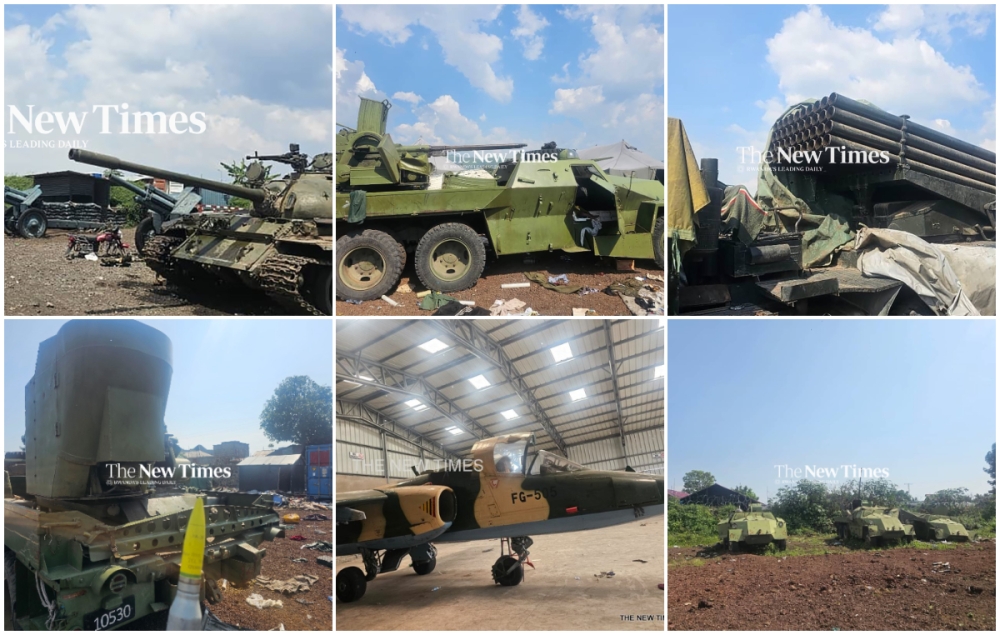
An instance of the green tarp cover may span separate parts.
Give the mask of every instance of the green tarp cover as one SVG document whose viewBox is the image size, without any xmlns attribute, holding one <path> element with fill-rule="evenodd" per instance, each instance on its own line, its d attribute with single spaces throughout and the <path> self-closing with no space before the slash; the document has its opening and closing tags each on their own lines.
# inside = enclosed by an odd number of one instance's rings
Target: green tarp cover
<svg viewBox="0 0 1000 635">
<path fill-rule="evenodd" d="M 366 217 L 366 192 L 362 190 L 355 190 L 350 193 L 350 205 L 349 214 L 347 218 L 347 223 L 360 223 L 364 221 Z"/>
<path fill-rule="evenodd" d="M 668 207 L 667 217 L 668 235 L 675 244 L 680 241 L 679 249 L 680 256 L 694 245 L 698 223 L 696 214 L 710 203 L 709 195 L 703 181 L 697 161 L 681 120 L 674 118 L 668 118 L 668 152 L 667 175 Z"/>
<path fill-rule="evenodd" d="M 792 207 L 797 208 L 775 211 L 770 217 L 777 230 L 782 233 L 793 232 L 798 222 L 798 231 L 802 232 L 802 258 L 804 267 L 817 267 L 832 264 L 833 254 L 843 248 L 851 248 L 853 236 L 847 220 L 851 217 L 852 202 L 848 199 L 826 191 L 809 172 L 776 170 L 763 159 L 760 164 L 756 197 L 757 202 L 765 209 Z M 810 105 L 816 101 L 811 99 L 790 107 L 778 120 L 797 110 Z M 766 149 L 771 146 L 772 127 L 765 144 Z"/>
</svg>

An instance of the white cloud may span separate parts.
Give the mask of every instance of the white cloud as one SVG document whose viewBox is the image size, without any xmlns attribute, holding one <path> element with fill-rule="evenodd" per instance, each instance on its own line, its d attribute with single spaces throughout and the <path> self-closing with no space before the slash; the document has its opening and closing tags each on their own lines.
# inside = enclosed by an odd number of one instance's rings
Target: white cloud
<svg viewBox="0 0 1000 635">
<path fill-rule="evenodd" d="M 485 113 L 484 113 L 479 117 L 480 121 L 486 121 L 487 117 Z"/>
<path fill-rule="evenodd" d="M 653 156 L 663 156 L 664 104 L 662 89 L 664 74 L 663 56 L 662 7 L 593 5 L 571 7 L 560 12 L 567 18 L 589 22 L 590 35 L 596 46 L 578 57 L 577 61 L 580 71 L 579 77 L 571 77 L 568 63 L 562 66 L 562 75 L 551 76 L 553 83 L 570 85 L 555 90 L 550 113 L 576 118 L 592 131 L 599 126 L 602 132 L 587 139 L 590 145 L 606 144 L 624 139 Z"/>
<path fill-rule="evenodd" d="M 450 95 L 446 94 L 429 103 L 413 109 L 418 121 L 412 124 L 399 124 L 393 130 L 393 138 L 398 142 L 405 144 L 415 143 L 418 139 L 422 139 L 424 143 L 432 145 L 455 145 L 512 142 L 507 131 L 503 128 L 494 128 L 485 133 L 478 124 L 461 113 L 460 104 Z"/>
<path fill-rule="evenodd" d="M 767 42 L 767 60 L 779 77 L 779 86 L 787 106 L 808 97 L 818 98 L 835 91 L 856 99 L 865 99 L 890 112 L 910 115 L 917 121 L 935 119 L 961 108 L 980 103 L 988 96 L 969 67 L 951 64 L 927 42 L 913 35 L 897 37 L 890 41 L 881 40 L 870 30 L 838 26 L 815 5 L 785 20 L 780 31 Z M 802 42 L 809 42 L 810 55 L 803 55 Z"/>
<path fill-rule="evenodd" d="M 412 92 L 395 92 L 392 97 L 393 100 L 405 101 L 415 105 L 419 104 L 419 102 L 423 99 L 419 96 Z"/>
<path fill-rule="evenodd" d="M 939 40 L 946 45 L 951 44 L 951 30 L 963 30 L 971 37 L 978 37 L 985 34 L 995 14 L 995 5 L 890 5 L 874 18 L 874 30 L 882 32 L 890 32 L 900 36 L 912 36 L 924 34 Z"/>
<path fill-rule="evenodd" d="M 523 54 L 527 60 L 537 60 L 541 55 L 544 45 L 544 38 L 537 33 L 550 24 L 544 17 L 533 12 L 528 5 L 521 5 L 517 11 L 518 25 L 510 33 L 520 41 L 524 49 Z"/>
<path fill-rule="evenodd" d="M 996 102 L 994 101 L 986 112 L 983 113 L 983 125 L 979 132 L 979 145 L 996 153 Z"/>
<path fill-rule="evenodd" d="M 269 155 L 286 151 L 290 142 L 301 143 L 305 153 L 331 152 L 332 118 L 330 110 L 332 74 L 341 70 L 311 53 L 331 48 L 333 7 L 241 5 L 184 6 L 73 5 L 62 10 L 39 27 L 23 24 L 5 27 L 4 103 L 25 106 L 33 104 L 40 110 L 91 113 L 83 135 L 45 138 L 54 141 L 89 141 L 87 149 L 219 179 L 219 164 L 258 150 Z M 92 105 L 128 103 L 128 112 L 206 112 L 207 130 L 201 135 L 100 135 L 99 113 L 92 113 Z M 87 168 L 67 160 L 65 150 L 5 151 L 5 169 L 13 173 Z M 260 82 L 261 77 L 281 78 L 273 82 Z M 254 41 L 257 45 L 246 50 L 245 41 Z M 216 25 L 224 23 L 229 27 L 221 32 Z M 21 140 L 35 139 L 28 135 L 18 135 Z"/>
<path fill-rule="evenodd" d="M 344 50 L 337 47 L 335 61 L 336 109 L 338 122 L 352 127 L 358 112 L 360 102 L 359 97 L 381 100 L 386 98 L 385 93 L 379 91 L 364 69 L 364 63 L 360 61 L 353 61 L 346 59 Z"/>
<path fill-rule="evenodd" d="M 459 5 L 396 5 L 388 12 L 384 6 L 364 5 L 340 5 L 341 16 L 351 29 L 362 34 L 377 33 L 390 45 L 406 42 L 412 34 L 411 26 L 420 25 L 428 29 L 435 35 L 444 55 L 445 62 L 460 72 L 475 87 L 481 89 L 492 98 L 502 103 L 510 102 L 515 84 L 512 79 L 498 74 L 494 67 L 500 63 L 503 42 L 498 36 L 483 32 L 481 26 L 495 21 L 503 6 Z"/>
<path fill-rule="evenodd" d="M 604 101 L 602 86 L 586 86 L 573 89 L 556 89 L 555 96 L 549 114 L 573 114 L 586 115 L 593 108 Z"/>
</svg>

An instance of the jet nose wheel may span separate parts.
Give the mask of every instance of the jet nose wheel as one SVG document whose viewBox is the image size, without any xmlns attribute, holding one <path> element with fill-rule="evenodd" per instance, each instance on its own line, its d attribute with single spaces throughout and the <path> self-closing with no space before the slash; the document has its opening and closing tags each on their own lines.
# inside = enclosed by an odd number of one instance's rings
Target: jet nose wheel
<svg viewBox="0 0 1000 635">
<path fill-rule="evenodd" d="M 517 586 L 523 579 L 523 567 L 520 561 L 510 555 L 500 556 L 493 566 L 492 573 L 495 583 L 504 586 Z"/>
<path fill-rule="evenodd" d="M 338 573 L 336 583 L 336 593 L 339 600 L 346 603 L 354 602 L 362 598 L 366 591 L 367 584 L 364 572 L 359 567 L 349 567 Z"/>
</svg>

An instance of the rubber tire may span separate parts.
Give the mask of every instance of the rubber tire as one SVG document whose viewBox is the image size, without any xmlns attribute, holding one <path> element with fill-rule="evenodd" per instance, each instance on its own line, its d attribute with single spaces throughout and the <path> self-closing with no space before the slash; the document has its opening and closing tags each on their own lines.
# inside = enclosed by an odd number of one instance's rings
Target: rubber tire
<svg viewBox="0 0 1000 635">
<path fill-rule="evenodd" d="M 436 564 L 436 558 L 432 558 L 431 560 L 419 562 L 413 562 L 412 565 L 414 572 L 418 575 L 426 575 L 434 571 Z"/>
<path fill-rule="evenodd" d="M 336 594 L 339 600 L 346 603 L 354 602 L 362 598 L 366 592 L 367 582 L 365 578 L 365 574 L 359 567 L 349 567 L 338 573 L 336 583 Z"/>
<path fill-rule="evenodd" d="M 332 264 L 329 268 L 314 266 L 306 270 L 306 280 L 307 288 L 306 299 L 318 310 L 325 315 L 333 315 L 332 282 L 333 271 Z"/>
<path fill-rule="evenodd" d="M 787 541 L 788 540 L 785 539 L 781 540 L 776 540 L 775 542 L 778 550 L 781 551 L 785 551 L 787 547 Z"/>
<path fill-rule="evenodd" d="M 134 237 L 134 245 L 139 254 L 142 255 L 145 246 L 147 234 L 155 234 L 155 231 L 152 217 L 145 217 L 136 227 Z"/>
<path fill-rule="evenodd" d="M 655 222 L 652 234 L 654 257 L 656 263 L 660 270 L 665 269 L 665 263 L 664 252 L 665 248 L 664 241 L 664 219 L 662 215 Z"/>
<path fill-rule="evenodd" d="M 368 301 L 377 299 L 386 294 L 399 282 L 405 258 L 400 256 L 406 252 L 400 244 L 387 233 L 377 230 L 355 230 L 340 237 L 337 241 L 336 247 L 337 259 L 334 266 L 337 271 L 337 296 L 344 300 Z M 379 284 L 365 291 L 357 291 L 342 283 L 339 275 L 340 263 L 346 253 L 361 247 L 367 247 L 379 253 L 385 264 L 385 275 Z"/>
<path fill-rule="evenodd" d="M 44 237 L 47 230 L 47 218 L 42 210 L 32 208 L 26 211 L 19 217 L 16 224 L 19 235 L 27 239 Z M 40 221 L 42 229 L 40 234 L 30 234 L 27 228 L 28 219 L 36 219 Z"/>
<path fill-rule="evenodd" d="M 460 223 L 445 223 L 429 229 L 420 240 L 415 251 L 415 269 L 420 280 L 426 288 L 443 293 L 461 291 L 475 286 L 485 267 L 486 259 L 485 245 L 479 236 L 470 226 Z M 452 281 L 444 281 L 437 278 L 433 273 L 429 264 L 430 251 L 440 242 L 448 239 L 457 240 L 464 244 L 470 253 L 471 258 L 469 269 L 463 277 Z"/>
<path fill-rule="evenodd" d="M 493 570 L 493 574 L 494 582 L 503 586 L 517 586 L 523 579 L 523 567 L 518 560 L 509 554 L 498 559 L 494 565 Z M 510 573 L 505 573 L 513 563 L 517 563 L 518 566 Z M 505 572 L 500 574 L 498 570 Z"/>
</svg>

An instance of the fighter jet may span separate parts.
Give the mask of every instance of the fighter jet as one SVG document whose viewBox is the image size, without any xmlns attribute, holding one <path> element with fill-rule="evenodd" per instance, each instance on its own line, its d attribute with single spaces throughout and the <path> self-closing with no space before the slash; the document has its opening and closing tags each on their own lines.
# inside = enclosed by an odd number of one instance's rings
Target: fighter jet
<svg viewBox="0 0 1000 635">
<path fill-rule="evenodd" d="M 534 435 L 521 433 L 481 440 L 472 447 L 473 459 L 458 469 L 427 471 L 410 480 L 371 490 L 337 494 L 337 555 L 362 554 L 365 571 L 357 567 L 344 568 L 337 576 L 337 597 L 344 602 L 358 601 L 378 574 L 397 570 L 404 556 L 409 555 L 415 572 L 420 576 L 432 572 L 436 565 L 435 543 L 495 539 L 501 539 L 501 556 L 492 566 L 493 583 L 513 587 L 522 581 L 532 541 L 529 535 L 560 533 L 613 526 L 649 516 L 664 514 L 664 477 L 637 473 L 627 467 L 625 472 L 591 470 L 565 458 L 535 447 Z"/>
</svg>

